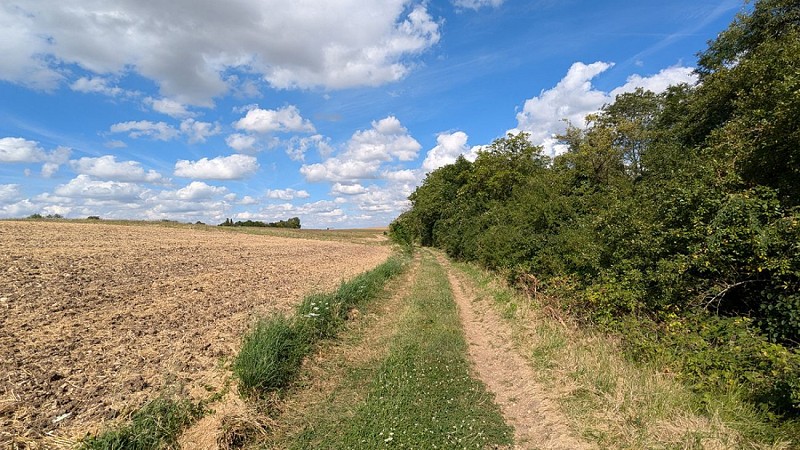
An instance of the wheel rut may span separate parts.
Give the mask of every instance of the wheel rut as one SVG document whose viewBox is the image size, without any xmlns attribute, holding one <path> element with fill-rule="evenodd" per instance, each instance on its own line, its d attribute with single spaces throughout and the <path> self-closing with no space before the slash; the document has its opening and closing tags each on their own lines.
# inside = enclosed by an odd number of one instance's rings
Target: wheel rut
<svg viewBox="0 0 800 450">
<path fill-rule="evenodd" d="M 570 450 L 595 448 L 571 435 L 568 421 L 555 401 L 541 384 L 536 381 L 536 375 L 533 370 L 513 346 L 511 327 L 493 308 L 489 301 L 481 299 L 472 283 L 454 269 L 444 256 L 438 254 L 438 261 L 446 269 L 468 345 L 468 351 L 477 376 L 493 394 L 508 424 L 514 428 L 516 449 L 559 449 Z"/>
</svg>

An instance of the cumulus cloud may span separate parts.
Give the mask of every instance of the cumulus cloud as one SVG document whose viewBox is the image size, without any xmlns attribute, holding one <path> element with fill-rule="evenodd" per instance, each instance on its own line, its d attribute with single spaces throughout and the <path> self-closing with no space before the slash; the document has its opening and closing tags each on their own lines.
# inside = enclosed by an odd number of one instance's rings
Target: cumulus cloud
<svg viewBox="0 0 800 450">
<path fill-rule="evenodd" d="M 343 184 L 338 182 L 333 185 L 331 189 L 331 193 L 335 195 L 352 195 L 363 194 L 368 190 L 360 184 L 357 183 L 353 184 Z"/>
<path fill-rule="evenodd" d="M 235 123 L 234 127 L 239 130 L 262 133 L 277 132 L 314 132 L 315 128 L 309 120 L 303 118 L 300 114 L 296 106 L 291 105 L 275 110 L 267 110 L 258 108 L 250 109 L 245 116 Z"/>
<path fill-rule="evenodd" d="M 92 179 L 89 175 L 81 174 L 66 184 L 57 186 L 54 191 L 56 195 L 70 198 L 91 199 L 108 200 L 120 202 L 128 202 L 140 200 L 147 190 L 135 183 L 111 181 L 100 181 Z"/>
<path fill-rule="evenodd" d="M 582 127 L 586 126 L 585 117 L 600 110 L 603 105 L 612 102 L 617 95 L 628 92 L 633 92 L 638 86 L 658 93 L 663 91 L 670 85 L 697 82 L 692 68 L 676 67 L 665 69 L 654 75 L 647 77 L 636 75 L 630 76 L 624 85 L 607 92 L 596 89 L 591 82 L 595 77 L 613 67 L 613 63 L 597 62 L 588 65 L 577 61 L 570 68 L 567 74 L 554 88 L 542 91 L 539 95 L 525 101 L 523 108 L 517 115 L 517 128 L 508 131 L 513 133 L 524 131 L 530 134 L 530 140 L 535 144 L 544 146 L 546 154 L 555 155 L 566 150 L 553 137 L 566 131 L 566 121 L 575 126 Z"/>
<path fill-rule="evenodd" d="M 409 8 L 409 0 L 321 2 L 311 9 L 303 2 L 246 0 L 222 3 L 185 0 L 145 3 L 135 0 L 119 0 L 112 3 L 75 0 L 20 0 L 0 7 L 0 79 L 43 89 L 54 89 L 64 77 L 59 72 L 64 64 L 75 64 L 95 74 L 115 74 L 132 71 L 157 83 L 163 96 L 194 105 L 210 105 L 212 99 L 238 86 L 227 75 L 233 69 L 258 74 L 275 88 L 309 87 L 342 88 L 388 83 L 403 77 L 415 63 L 409 58 L 429 48 L 440 40 L 439 25 L 428 13 L 424 4 Z"/>
<path fill-rule="evenodd" d="M 257 141 L 255 136 L 245 134 L 235 133 L 226 137 L 226 144 L 238 152 L 243 153 L 251 153 L 257 151 L 256 145 Z"/>
<path fill-rule="evenodd" d="M 185 105 L 175 100 L 166 98 L 156 99 L 151 97 L 145 98 L 145 103 L 151 107 L 155 111 L 169 116 L 175 118 L 184 118 L 193 116 L 193 113 L 189 111 Z"/>
<path fill-rule="evenodd" d="M 243 205 L 251 205 L 258 204 L 258 200 L 252 196 L 248 196 L 246 195 L 239 200 L 238 204 Z"/>
<path fill-rule="evenodd" d="M 225 157 L 217 157 L 212 159 L 204 158 L 197 161 L 179 160 L 175 165 L 174 175 L 179 177 L 203 179 L 229 180 L 242 179 L 252 175 L 258 170 L 259 166 L 256 157 L 237 154 Z"/>
<path fill-rule="evenodd" d="M 30 88 L 45 90 L 54 90 L 65 78 L 52 67 L 45 55 L 51 50 L 50 45 L 39 33 L 40 26 L 34 17 L 16 5 L 9 2 L 2 2 L 0 6 L 0 52 L 3 56 L 0 60 L 0 79 L 17 83 Z"/>
<path fill-rule="evenodd" d="M 21 138 L 5 137 L 7 138 L 0 138 L 0 161 L 13 163 L 40 162 L 46 160 L 46 152 L 40 147 L 36 141 L 31 141 Z"/>
<path fill-rule="evenodd" d="M 128 133 L 129 137 L 134 138 L 146 137 L 158 140 L 167 141 L 177 138 L 180 134 L 178 130 L 164 122 L 154 122 L 144 120 L 140 121 L 130 121 L 113 124 L 110 128 L 111 133 Z"/>
<path fill-rule="evenodd" d="M 380 161 L 367 161 L 349 160 L 341 158 L 332 158 L 323 162 L 309 165 L 303 165 L 300 170 L 305 179 L 310 182 L 331 181 L 352 181 L 362 179 L 374 179 L 378 177 L 378 171 L 380 168 Z"/>
<path fill-rule="evenodd" d="M 372 121 L 372 129 L 359 131 L 353 135 L 348 143 L 348 155 L 360 161 L 370 161 L 374 160 L 389 161 L 396 159 L 403 161 L 410 161 L 416 159 L 421 146 L 414 138 L 409 135 L 407 129 L 401 125 L 400 121 L 395 116 L 389 116 L 377 122 Z"/>
<path fill-rule="evenodd" d="M 15 184 L 0 184 L 0 204 L 7 204 L 12 203 L 20 199 L 21 193 L 19 189 L 19 185 Z"/>
<path fill-rule="evenodd" d="M 305 155 L 309 149 L 316 148 L 319 154 L 324 158 L 328 157 L 333 152 L 333 148 L 330 143 L 330 139 L 318 134 L 306 137 L 293 136 L 287 143 L 286 153 L 292 160 L 299 161 L 305 161 Z"/>
<path fill-rule="evenodd" d="M 174 198 L 181 200 L 190 200 L 194 201 L 199 200 L 206 200 L 228 194 L 228 188 L 222 187 L 212 186 L 200 181 L 194 181 L 186 186 L 171 193 L 167 192 L 167 196 L 174 196 Z"/>
<path fill-rule="evenodd" d="M 146 171 L 142 168 L 140 163 L 135 161 L 116 161 L 116 157 L 112 155 L 106 155 L 97 158 L 85 157 L 75 160 L 70 161 L 70 165 L 75 172 L 79 174 L 89 175 L 95 178 L 107 180 L 133 182 L 160 183 L 164 183 L 168 181 L 159 173 L 153 170 Z"/>
<path fill-rule="evenodd" d="M 692 84 L 696 83 L 698 79 L 694 72 L 694 68 L 678 66 L 674 66 L 662 70 L 653 76 L 646 77 L 636 74 L 629 76 L 625 84 L 611 91 L 610 96 L 613 100 L 618 95 L 633 92 L 638 88 L 658 93 L 666 91 L 668 87 L 678 85 L 683 83 Z"/>
<path fill-rule="evenodd" d="M 132 95 L 118 86 L 112 86 L 109 79 L 102 77 L 81 77 L 70 84 L 70 88 L 74 91 L 86 93 L 97 93 L 113 97 L 117 97 L 123 95 Z"/>
<path fill-rule="evenodd" d="M 203 122 L 192 119 L 186 119 L 180 123 L 180 130 L 188 139 L 189 143 L 201 143 L 205 142 L 207 138 L 221 133 L 222 130 L 220 125 L 207 122 Z"/>
<path fill-rule="evenodd" d="M 277 199 L 287 201 L 292 200 L 296 198 L 302 199 L 311 197 L 307 191 L 303 190 L 296 190 L 289 188 L 285 189 L 267 190 L 265 194 L 267 198 L 272 199 Z"/>
<path fill-rule="evenodd" d="M 49 153 L 39 146 L 38 142 L 16 137 L 0 138 L 0 162 L 17 163 L 43 163 L 41 172 L 43 177 L 47 178 L 53 175 L 61 165 L 67 162 L 71 153 L 71 149 L 64 147 L 58 147 Z"/>
<path fill-rule="evenodd" d="M 421 146 L 414 138 L 409 135 L 407 130 L 395 116 L 389 116 L 378 121 L 373 121 L 371 129 L 356 131 L 351 137 L 346 145 L 344 152 L 337 156 L 328 159 L 320 163 L 302 166 L 300 170 L 307 180 L 312 182 L 323 181 L 341 182 L 354 181 L 361 179 L 375 179 L 380 177 L 380 168 L 383 163 L 395 161 L 411 161 L 416 159 Z"/>
<path fill-rule="evenodd" d="M 452 133 L 442 133 L 437 136 L 437 145 L 428 152 L 422 166 L 425 171 L 430 172 L 445 165 L 454 163 L 460 155 L 471 161 L 476 160 L 478 147 L 471 147 L 467 146 L 468 135 L 460 130 Z"/>
</svg>

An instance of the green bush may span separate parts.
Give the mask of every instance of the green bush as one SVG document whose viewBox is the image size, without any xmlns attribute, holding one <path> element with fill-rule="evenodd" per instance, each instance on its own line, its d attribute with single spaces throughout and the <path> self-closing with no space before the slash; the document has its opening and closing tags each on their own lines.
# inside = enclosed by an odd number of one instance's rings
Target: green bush
<svg viewBox="0 0 800 450">
<path fill-rule="evenodd" d="M 743 317 L 721 317 L 706 313 L 695 313 L 681 317 L 675 314 L 668 314 L 659 322 L 631 316 L 617 323 L 616 329 L 623 334 L 627 351 L 632 359 L 639 361 L 655 361 L 672 368 L 681 378 L 700 392 L 717 393 L 734 390 L 742 392 L 751 402 L 772 413 L 789 417 L 800 415 L 800 352 L 769 341 L 751 319 Z"/>
</svg>

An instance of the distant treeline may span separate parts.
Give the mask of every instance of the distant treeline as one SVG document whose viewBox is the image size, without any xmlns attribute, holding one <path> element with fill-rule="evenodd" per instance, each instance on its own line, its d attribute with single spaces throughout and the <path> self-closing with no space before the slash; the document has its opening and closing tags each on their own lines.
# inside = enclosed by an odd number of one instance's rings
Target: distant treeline
<svg viewBox="0 0 800 450">
<path fill-rule="evenodd" d="M 233 221 L 229 218 L 218 226 L 241 227 L 262 227 L 283 228 L 300 229 L 301 227 L 300 219 L 298 217 L 294 217 L 287 220 L 282 220 L 275 222 L 265 223 L 267 222 L 249 220 L 243 221 Z"/>
<path fill-rule="evenodd" d="M 670 354 L 680 377 L 699 389 L 711 392 L 742 388 L 753 402 L 778 417 L 800 417 L 800 144 L 800 8 L 795 0 L 758 0 L 699 55 L 697 86 L 678 85 L 659 95 L 642 90 L 622 95 L 589 118 L 587 128 L 570 127 L 559 141 L 568 151 L 552 159 L 530 143 L 524 133 L 496 140 L 472 162 L 463 158 L 428 174 L 423 184 L 409 197 L 413 207 L 394 221 L 390 229 L 395 240 L 442 248 L 452 257 L 476 262 L 508 275 L 509 280 L 530 292 L 560 299 L 562 309 L 622 334 L 633 357 L 658 360 Z"/>
</svg>

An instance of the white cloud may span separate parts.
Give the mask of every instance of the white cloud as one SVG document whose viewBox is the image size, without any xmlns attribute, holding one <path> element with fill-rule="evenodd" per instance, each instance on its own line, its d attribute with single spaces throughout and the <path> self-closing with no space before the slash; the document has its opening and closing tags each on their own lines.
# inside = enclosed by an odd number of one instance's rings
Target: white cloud
<svg viewBox="0 0 800 450">
<path fill-rule="evenodd" d="M 200 181 L 194 181 L 173 193 L 166 192 L 166 196 L 174 196 L 174 198 L 181 200 L 189 200 L 193 201 L 210 199 L 228 194 L 228 188 L 222 187 L 212 186 Z"/>
<path fill-rule="evenodd" d="M 425 171 L 430 172 L 445 165 L 454 163 L 459 156 L 465 156 L 468 160 L 472 161 L 476 160 L 478 147 L 471 147 L 467 146 L 468 135 L 460 130 L 452 133 L 442 133 L 437 136 L 437 145 L 428 152 L 422 166 Z"/>
<path fill-rule="evenodd" d="M 368 190 L 358 183 L 354 184 L 343 184 L 337 182 L 332 186 L 331 193 L 334 195 L 352 195 L 363 194 Z"/>
<path fill-rule="evenodd" d="M 621 93 L 632 92 L 638 87 L 643 87 L 658 93 L 666 89 L 667 85 L 682 83 L 694 83 L 696 79 L 691 68 L 679 67 L 668 68 L 650 77 L 635 75 L 630 76 L 625 84 L 609 92 L 598 90 L 592 85 L 591 80 L 612 67 L 612 63 L 598 62 L 587 65 L 577 61 L 570 68 L 567 74 L 554 88 L 542 91 L 538 96 L 526 100 L 522 110 L 517 115 L 517 128 L 508 131 L 513 133 L 524 131 L 530 134 L 530 141 L 537 145 L 543 145 L 546 153 L 552 156 L 566 150 L 563 145 L 559 145 L 554 136 L 563 133 L 566 129 L 566 121 L 577 127 L 586 127 L 585 117 L 600 110 L 604 104 L 613 102 L 615 97 Z"/>
<path fill-rule="evenodd" d="M 418 170 L 412 170 L 407 169 L 403 170 L 396 170 L 392 171 L 388 170 L 383 172 L 381 178 L 391 181 L 397 182 L 408 183 L 419 183 L 424 175 L 425 174 Z"/>
<path fill-rule="evenodd" d="M 91 199 L 107 200 L 121 202 L 139 201 L 148 190 L 136 184 L 127 182 L 107 181 L 103 181 L 93 180 L 89 175 L 81 174 L 66 184 L 57 186 L 54 191 L 56 195 L 70 198 Z"/>
<path fill-rule="evenodd" d="M 19 189 L 19 185 L 15 184 L 0 184 L 0 204 L 9 204 L 14 202 L 20 199 L 21 193 Z"/>
<path fill-rule="evenodd" d="M 129 70 L 156 82 L 163 96 L 194 105 L 210 105 L 211 99 L 230 90 L 233 81 L 227 75 L 232 69 L 259 74 L 275 88 L 303 87 L 345 88 L 393 82 L 404 76 L 414 64 L 409 57 L 428 49 L 439 40 L 439 25 L 421 4 L 409 10 L 409 0 L 317 2 L 311 8 L 305 2 L 245 0 L 221 3 L 186 0 L 146 3 L 136 0 L 120 0 L 113 2 L 88 2 L 81 0 L 20 0 L 11 4 L 3 3 L 0 9 L 0 79 L 39 88 L 54 89 L 62 78 L 58 71 L 65 64 L 75 64 L 96 74 L 122 73 Z"/>
<path fill-rule="evenodd" d="M 483 7 L 498 7 L 503 4 L 504 0 L 453 0 L 453 4 L 458 8 L 470 9 L 477 10 Z"/>
<path fill-rule="evenodd" d="M 416 159 L 421 146 L 414 138 L 409 135 L 406 128 L 402 126 L 399 120 L 393 116 L 389 116 L 379 121 L 372 121 L 372 129 L 359 131 L 353 134 L 347 146 L 347 155 L 360 161 L 371 161 L 375 160 L 390 161 L 396 158 L 401 161 L 410 161 Z"/>
<path fill-rule="evenodd" d="M 112 155 L 106 155 L 97 158 L 85 157 L 75 160 L 70 161 L 70 165 L 76 173 L 88 175 L 100 179 L 118 181 L 155 183 L 164 183 L 168 181 L 160 174 L 153 170 L 146 171 L 142 168 L 140 163 L 135 161 L 116 161 L 116 157 Z"/>
<path fill-rule="evenodd" d="M 189 111 L 185 105 L 175 100 L 166 98 L 156 99 L 149 97 L 145 99 L 145 103 L 151 107 L 155 111 L 169 116 L 175 118 L 184 118 L 193 116 L 193 113 Z"/>
<path fill-rule="evenodd" d="M 204 143 L 208 137 L 219 134 L 222 130 L 219 124 L 214 124 L 206 122 L 197 121 L 193 119 L 187 119 L 181 122 L 180 127 L 181 132 L 188 137 L 189 143 Z"/>
<path fill-rule="evenodd" d="M 255 198 L 251 196 L 245 196 L 241 198 L 241 199 L 238 203 L 238 204 L 243 205 L 251 205 L 258 204 L 258 200 Z"/>
<path fill-rule="evenodd" d="M 102 77 L 82 77 L 70 84 L 70 88 L 74 91 L 86 93 L 97 93 L 113 97 L 117 97 L 128 93 L 123 89 L 116 86 L 112 86 L 109 79 Z"/>
<path fill-rule="evenodd" d="M 658 93 L 666 91 L 668 87 L 685 83 L 692 85 L 696 83 L 698 79 L 694 73 L 694 69 L 689 67 L 673 66 L 662 70 L 656 74 L 648 77 L 643 77 L 637 74 L 631 75 L 623 86 L 617 88 L 611 91 L 610 96 L 613 99 L 620 94 L 633 92 L 638 88 Z"/>
<path fill-rule="evenodd" d="M 314 132 L 315 129 L 311 122 L 301 116 L 296 106 L 291 105 L 275 110 L 267 110 L 258 108 L 250 109 L 245 116 L 235 123 L 234 127 L 239 130 L 262 133 L 277 132 Z"/>
<path fill-rule="evenodd" d="M 25 199 L 17 202 L 4 205 L 0 201 L 0 217 L 7 218 L 17 218 L 26 217 L 34 213 L 41 212 L 42 210 L 39 205 L 34 203 L 29 199 Z"/>
<path fill-rule="evenodd" d="M 311 197 L 307 191 L 303 190 L 296 190 L 289 188 L 285 189 L 267 190 L 265 194 L 267 198 L 272 199 L 277 199 L 287 201 L 297 198 L 303 199 Z"/>
<path fill-rule="evenodd" d="M 197 161 L 180 160 L 175 165 L 174 175 L 179 177 L 205 179 L 227 180 L 242 179 L 252 175 L 258 170 L 259 166 L 256 158 L 252 156 L 242 155 L 237 154 L 225 157 L 217 157 L 212 159 L 204 158 Z"/>
<path fill-rule="evenodd" d="M 178 137 L 180 133 L 178 130 L 164 122 L 153 122 L 144 120 L 142 121 L 130 121 L 113 124 L 110 128 L 111 133 L 127 133 L 132 138 L 147 137 L 164 141 L 168 141 Z"/>
<path fill-rule="evenodd" d="M 45 90 L 53 90 L 63 81 L 64 77 L 51 67 L 50 63 L 45 56 L 51 48 L 47 40 L 42 37 L 38 29 L 40 26 L 34 17 L 10 2 L 1 2 L 0 7 L 0 56 L 0 79 L 17 83 L 30 88 Z"/>
<path fill-rule="evenodd" d="M 30 141 L 22 138 L 5 137 L 0 139 L 0 161 L 12 163 L 21 163 L 40 162 L 46 160 L 46 154 L 44 150 L 38 146 L 38 142 L 34 141 Z"/>
<path fill-rule="evenodd" d="M 354 182 L 361 179 L 376 179 L 381 177 L 380 171 L 382 164 L 394 161 L 411 161 L 416 159 L 421 146 L 414 138 L 409 135 L 407 130 L 395 116 L 389 116 L 381 120 L 372 122 L 372 129 L 356 131 L 345 146 L 345 151 L 320 163 L 302 166 L 300 171 L 308 181 L 313 182 L 323 181 L 342 182 Z"/>
<path fill-rule="evenodd" d="M 373 179 L 378 177 L 377 173 L 380 167 L 380 161 L 368 161 L 348 160 L 341 158 L 332 158 L 323 162 L 309 165 L 303 165 L 300 169 L 301 174 L 310 182 L 329 181 L 350 181 L 362 179 Z"/>
<path fill-rule="evenodd" d="M 245 134 L 235 133 L 230 135 L 226 139 L 226 144 L 238 152 L 243 153 L 252 153 L 256 151 L 256 137 Z"/>
<path fill-rule="evenodd" d="M 305 155 L 310 148 L 315 147 L 317 148 L 319 154 L 324 158 L 328 157 L 333 152 L 333 148 L 330 143 L 330 139 L 318 134 L 306 137 L 293 136 L 287 143 L 286 153 L 292 160 L 299 161 L 305 161 Z"/>
<path fill-rule="evenodd" d="M 0 138 L 0 162 L 17 163 L 43 163 L 41 172 L 43 177 L 48 178 L 54 174 L 62 164 L 66 163 L 71 153 L 71 149 L 64 147 L 58 147 L 51 152 L 47 152 L 40 147 L 38 142 L 14 137 Z"/>
</svg>

